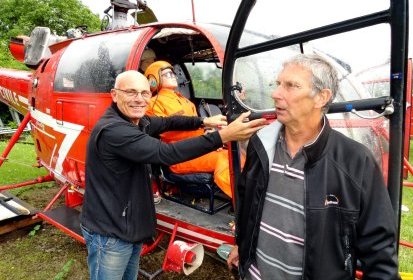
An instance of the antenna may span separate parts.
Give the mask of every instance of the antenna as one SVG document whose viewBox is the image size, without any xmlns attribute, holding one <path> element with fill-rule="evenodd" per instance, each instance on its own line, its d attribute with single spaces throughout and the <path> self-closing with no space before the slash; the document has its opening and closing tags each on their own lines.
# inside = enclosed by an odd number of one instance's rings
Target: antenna
<svg viewBox="0 0 413 280">
<path fill-rule="evenodd" d="M 191 0 L 192 10 L 193 23 L 196 23 L 195 15 L 194 0 Z"/>
</svg>

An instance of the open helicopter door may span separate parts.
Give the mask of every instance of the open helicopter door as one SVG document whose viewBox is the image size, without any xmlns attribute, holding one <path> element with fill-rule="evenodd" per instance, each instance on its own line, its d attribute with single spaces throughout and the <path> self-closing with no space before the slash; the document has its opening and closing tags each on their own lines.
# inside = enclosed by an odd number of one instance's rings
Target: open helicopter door
<svg viewBox="0 0 413 280">
<path fill-rule="evenodd" d="M 231 28 L 226 48 L 222 79 L 224 99 L 228 109 L 228 116 L 230 120 L 245 110 L 251 110 L 255 117 L 264 116 L 272 120 L 276 114 L 271 96 L 271 82 L 275 79 L 283 61 L 298 53 L 317 53 L 333 64 L 339 73 L 341 94 L 337 96 L 329 110 L 328 117 L 332 126 L 372 149 L 387 179 L 388 191 L 392 202 L 399 231 L 402 181 L 404 127 L 407 49 L 408 0 L 366 1 L 347 1 L 343 2 L 331 1 L 302 1 L 242 0 Z M 370 95 L 361 82 L 357 80 L 353 73 L 362 68 L 366 69 L 390 58 L 388 76 L 390 80 L 390 89 L 379 97 Z M 239 156 L 244 148 L 238 143 L 231 143 L 231 154 L 233 166 L 233 182 L 236 187 L 241 170 Z M 235 197 L 239 197 L 235 186 Z M 385 141 L 386 145 L 378 143 Z"/>
</svg>

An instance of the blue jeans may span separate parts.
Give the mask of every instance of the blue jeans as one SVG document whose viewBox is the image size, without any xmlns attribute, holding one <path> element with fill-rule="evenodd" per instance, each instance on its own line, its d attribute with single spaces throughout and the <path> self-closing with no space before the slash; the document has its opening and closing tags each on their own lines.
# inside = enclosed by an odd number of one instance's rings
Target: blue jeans
<svg viewBox="0 0 413 280">
<path fill-rule="evenodd" d="M 136 280 L 138 275 L 140 254 L 142 247 L 142 243 L 130 243 L 116 238 L 104 236 L 90 231 L 81 225 L 82 233 L 85 239 L 88 252 L 87 262 L 88 264 L 91 280 Z"/>
</svg>

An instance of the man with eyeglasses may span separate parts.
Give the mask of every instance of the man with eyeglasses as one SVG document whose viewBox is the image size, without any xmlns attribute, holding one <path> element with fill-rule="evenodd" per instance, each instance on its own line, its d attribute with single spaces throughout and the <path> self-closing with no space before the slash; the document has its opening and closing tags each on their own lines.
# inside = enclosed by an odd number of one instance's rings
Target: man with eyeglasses
<svg viewBox="0 0 413 280">
<path fill-rule="evenodd" d="M 185 97 L 177 90 L 178 84 L 177 78 L 174 73 L 172 65 L 165 61 L 157 61 L 149 65 L 144 75 L 148 78 L 151 89 L 154 95 L 151 100 L 147 114 L 151 116 L 160 116 L 164 117 L 169 116 L 198 116 L 195 104 Z M 171 172 L 177 174 L 208 173 L 213 174 L 215 184 L 228 196 L 232 197 L 229 172 L 229 168 L 228 151 L 221 148 L 202 156 L 188 161 L 169 166 Z M 193 130 L 181 131 L 171 131 L 160 134 L 160 137 L 163 142 L 170 143 L 202 135 L 205 133 L 204 127 Z"/>
<path fill-rule="evenodd" d="M 197 157 L 216 149 L 226 142 L 246 139 L 265 125 L 265 119 L 243 122 L 249 113 L 241 115 L 238 119 L 219 131 L 183 141 L 167 144 L 152 136 L 168 130 L 186 130 L 197 129 L 203 125 L 209 127 L 225 126 L 227 122 L 221 116 L 206 118 L 177 116 L 166 118 L 144 116 L 152 95 L 147 79 L 137 71 L 127 71 L 116 76 L 115 86 L 111 91 L 112 103 L 93 129 L 87 146 L 86 165 L 86 185 L 81 220 L 81 227 L 88 251 L 88 263 L 91 279 L 136 280 L 138 275 L 139 257 L 143 242 L 151 239 L 155 234 L 156 221 L 150 176 L 150 164 L 159 164 L 170 165 Z"/>
</svg>

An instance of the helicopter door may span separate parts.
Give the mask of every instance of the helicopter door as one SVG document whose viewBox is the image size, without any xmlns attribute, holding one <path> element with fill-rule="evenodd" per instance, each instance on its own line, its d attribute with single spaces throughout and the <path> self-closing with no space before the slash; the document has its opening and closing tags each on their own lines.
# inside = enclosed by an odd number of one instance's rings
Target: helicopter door
<svg viewBox="0 0 413 280">
<path fill-rule="evenodd" d="M 343 2 L 331 1 L 284 1 L 277 6 L 272 0 L 243 0 L 240 4 L 227 41 L 222 79 L 224 100 L 227 106 L 229 120 L 233 119 L 242 112 L 249 110 L 253 112 L 253 117 L 265 117 L 272 120 L 276 115 L 271 94 L 273 83 L 285 60 L 299 53 L 318 54 L 331 63 L 338 70 L 340 81 L 340 91 L 330 108 L 328 118 L 333 127 L 356 140 L 362 142 L 378 156 L 377 160 L 382 167 L 383 174 L 387 174 L 388 189 L 396 215 L 395 219 L 399 224 L 400 218 L 399 204 L 402 184 L 400 175 L 402 171 L 404 120 L 406 76 L 405 70 L 407 58 L 407 29 L 408 19 L 407 0 L 370 0 L 362 1 L 352 0 Z M 371 94 L 357 77 L 356 73 L 376 66 L 389 61 L 386 76 L 391 78 L 387 92 Z M 231 143 L 231 154 L 233 161 L 233 182 L 236 187 L 241 169 L 238 158 L 242 151 L 242 145 Z M 322 16 L 313 16 L 323 11 Z"/>
</svg>

